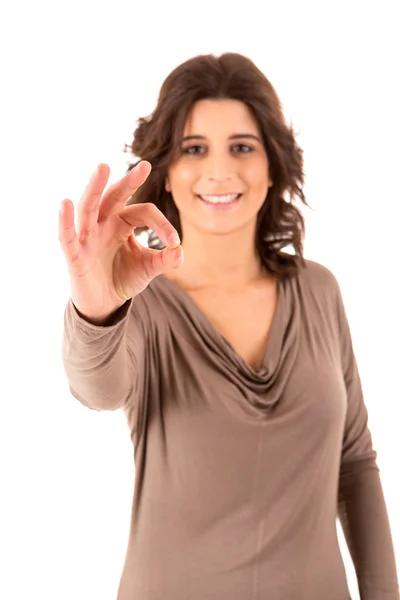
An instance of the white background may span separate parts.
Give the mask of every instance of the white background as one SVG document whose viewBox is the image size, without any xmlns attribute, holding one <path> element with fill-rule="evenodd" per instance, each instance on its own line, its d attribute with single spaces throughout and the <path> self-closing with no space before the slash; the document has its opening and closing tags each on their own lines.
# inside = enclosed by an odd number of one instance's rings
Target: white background
<svg viewBox="0 0 400 600">
<path fill-rule="evenodd" d="M 307 181 L 305 190 L 313 211 L 305 209 L 307 228 L 305 255 L 330 267 L 340 282 L 350 322 L 384 488 L 399 567 L 400 563 L 399 408 L 400 335 L 399 302 L 399 90 L 399 1 L 291 2 L 178 2 L 173 0 L 163 3 L 125 1 L 93 2 L 48 2 L 38 1 L 11 4 L 0 13 L 1 89 L 0 99 L 1 217 L 1 267 L 0 500 L 0 597 L 6 600 L 37 598 L 44 600 L 113 600 L 116 592 L 126 550 L 134 476 L 132 445 L 123 413 L 97 413 L 81 406 L 69 393 L 61 362 L 61 339 L 64 308 L 70 294 L 66 268 L 58 241 L 58 212 L 64 196 L 76 201 L 99 161 L 111 164 L 110 183 L 123 175 L 126 166 L 122 146 L 131 141 L 136 119 L 153 111 L 159 87 L 171 69 L 197 53 L 236 51 L 249 55 L 273 83 L 304 147 Z M 358 598 L 354 570 L 341 536 L 352 598 Z"/>
</svg>

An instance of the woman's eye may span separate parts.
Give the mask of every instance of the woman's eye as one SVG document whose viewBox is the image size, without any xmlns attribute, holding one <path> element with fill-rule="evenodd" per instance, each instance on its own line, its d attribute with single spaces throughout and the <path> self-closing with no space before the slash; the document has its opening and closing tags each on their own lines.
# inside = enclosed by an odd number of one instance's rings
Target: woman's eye
<svg viewBox="0 0 400 600">
<path fill-rule="evenodd" d="M 198 154 L 202 153 L 204 149 L 200 146 L 198 145 L 195 145 L 184 148 L 182 151 L 185 154 L 193 155 L 194 154 Z"/>
<path fill-rule="evenodd" d="M 233 146 L 233 150 L 236 152 L 243 153 L 248 153 L 253 151 L 253 148 L 247 144 L 237 144 Z"/>
</svg>

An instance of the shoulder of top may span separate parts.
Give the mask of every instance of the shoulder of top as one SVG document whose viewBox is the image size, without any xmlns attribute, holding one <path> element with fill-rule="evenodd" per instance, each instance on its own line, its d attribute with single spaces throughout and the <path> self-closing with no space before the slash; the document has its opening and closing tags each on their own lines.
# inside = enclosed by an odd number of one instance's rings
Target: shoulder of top
<svg viewBox="0 0 400 600">
<path fill-rule="evenodd" d="M 308 259 L 305 259 L 305 267 L 301 271 L 301 275 L 311 283 L 331 287 L 338 287 L 339 285 L 336 277 L 332 271 L 326 266 L 316 261 Z"/>
</svg>

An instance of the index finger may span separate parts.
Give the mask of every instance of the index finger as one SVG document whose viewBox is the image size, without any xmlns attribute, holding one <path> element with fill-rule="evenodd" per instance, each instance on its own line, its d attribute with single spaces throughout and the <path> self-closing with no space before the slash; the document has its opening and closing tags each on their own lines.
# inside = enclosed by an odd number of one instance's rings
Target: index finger
<svg viewBox="0 0 400 600">
<path fill-rule="evenodd" d="M 145 182 L 151 171 L 151 164 L 147 161 L 142 160 L 119 181 L 111 185 L 105 193 L 101 201 L 98 214 L 98 221 L 105 220 L 112 214 L 124 207 L 130 196 L 134 194 L 141 185 Z"/>
<path fill-rule="evenodd" d="M 138 227 L 145 227 L 155 231 L 159 238 L 165 246 L 176 247 L 180 245 L 181 241 L 178 232 L 156 205 L 152 203 L 141 203 L 128 206 L 119 213 L 118 218 L 123 221 L 128 227 L 124 234 L 133 232 L 131 231 Z"/>
</svg>

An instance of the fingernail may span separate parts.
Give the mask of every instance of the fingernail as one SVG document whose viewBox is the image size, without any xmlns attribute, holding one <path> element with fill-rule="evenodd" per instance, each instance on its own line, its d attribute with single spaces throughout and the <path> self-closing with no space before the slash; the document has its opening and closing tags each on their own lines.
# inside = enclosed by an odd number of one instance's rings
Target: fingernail
<svg viewBox="0 0 400 600">
<path fill-rule="evenodd" d="M 180 262 L 183 260 L 183 250 L 182 246 L 178 246 L 174 251 L 173 255 L 175 261 Z"/>
<path fill-rule="evenodd" d="M 132 180 L 133 181 L 135 180 L 137 171 L 137 166 L 134 166 L 129 172 L 128 177 L 128 181 Z"/>
<path fill-rule="evenodd" d="M 173 247 L 178 246 L 181 244 L 181 241 L 179 236 L 177 232 L 175 232 L 171 235 L 170 240 L 173 245 Z"/>
<path fill-rule="evenodd" d="M 134 171 L 138 171 L 140 169 L 142 164 L 144 164 L 144 161 L 142 160 L 140 160 L 133 168 Z"/>
<path fill-rule="evenodd" d="M 97 167 L 93 173 L 91 179 L 91 181 L 95 178 L 99 171 L 99 166 L 97 166 Z"/>
</svg>

